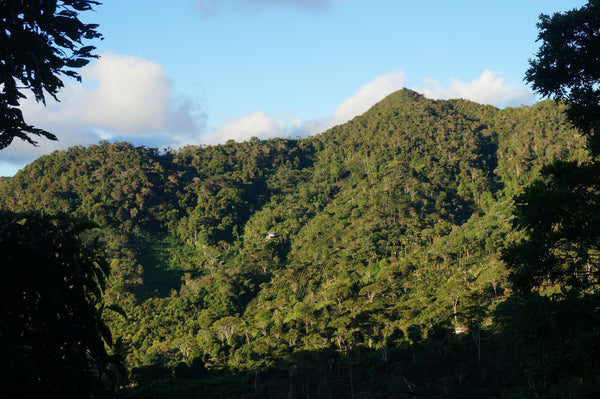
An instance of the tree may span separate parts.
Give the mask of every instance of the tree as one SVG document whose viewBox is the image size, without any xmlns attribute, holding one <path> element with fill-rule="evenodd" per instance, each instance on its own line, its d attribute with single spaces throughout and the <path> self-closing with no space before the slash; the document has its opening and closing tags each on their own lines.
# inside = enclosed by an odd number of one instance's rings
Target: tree
<svg viewBox="0 0 600 399">
<path fill-rule="evenodd" d="M 108 348 L 113 347 L 112 336 L 102 317 L 104 306 L 102 296 L 108 272 L 108 266 L 96 248 L 82 244 L 81 235 L 92 225 L 76 221 L 66 216 L 46 216 L 35 214 L 18 214 L 0 212 L 0 253 L 2 257 L 0 268 L 0 361 L 5 371 L 0 374 L 0 397 L 9 397 L 18 391 L 23 398 L 55 397 L 74 398 L 98 398 L 117 388 L 119 379 L 122 374 L 121 355 L 110 354 Z"/>
<path fill-rule="evenodd" d="M 20 101 L 26 98 L 24 89 L 32 92 L 37 102 L 41 102 L 45 105 L 45 92 L 58 101 L 57 94 L 64 85 L 61 79 L 62 75 L 81 81 L 81 76 L 75 71 L 97 56 L 93 54 L 95 46 L 83 45 L 83 41 L 103 37 L 96 30 L 97 24 L 86 24 L 79 20 L 78 13 L 92 10 L 92 6 L 100 4 L 98 1 L 82 0 L 27 1 L 17 0 L 3 0 L 0 5 L 0 149 L 7 147 L 16 137 L 33 144 L 37 144 L 30 135 L 43 136 L 52 140 L 57 140 L 55 135 L 26 123 L 19 107 Z"/>
<path fill-rule="evenodd" d="M 530 67 L 526 73 L 526 79 L 538 93 L 546 97 L 564 100 L 568 106 L 567 114 L 569 119 L 588 139 L 589 148 L 593 155 L 600 155 L 600 70 L 598 63 L 600 56 L 600 0 L 589 0 L 588 4 L 579 9 L 575 9 L 564 13 L 555 13 L 552 17 L 544 14 L 540 16 L 538 41 L 542 42 L 535 59 L 530 61 Z"/>
<path fill-rule="evenodd" d="M 556 295 L 577 297 L 595 292 L 600 292 L 600 164 L 594 163 L 577 166 L 573 163 L 560 162 L 546 166 L 543 171 L 543 175 L 515 199 L 515 214 L 518 227 L 527 234 L 527 238 L 509 248 L 504 255 L 513 269 L 511 276 L 513 286 L 518 292 L 526 294 L 535 290 L 553 290 Z"/>
<path fill-rule="evenodd" d="M 600 336 L 598 328 L 600 306 L 600 157 L 600 71 L 598 64 L 600 53 L 600 0 L 590 0 L 584 7 L 561 14 L 541 15 L 539 23 L 541 46 L 536 59 L 531 61 L 525 78 L 539 94 L 559 100 L 564 100 L 567 106 L 567 118 L 587 139 L 587 146 L 594 158 L 591 162 L 581 163 L 558 161 L 544 167 L 540 176 L 515 201 L 515 226 L 524 233 L 524 239 L 508 247 L 504 255 L 511 272 L 510 278 L 518 295 L 509 301 L 519 305 L 519 314 L 516 320 L 516 341 L 521 343 L 521 362 L 536 396 L 543 391 L 550 396 L 590 397 L 598 395 L 597 381 L 600 374 Z M 505 313 L 512 310 L 507 305 Z"/>
<path fill-rule="evenodd" d="M 563 292 L 578 295 L 597 289 L 600 277 L 600 232 L 595 225 L 600 209 L 600 184 L 598 180 L 600 164 L 596 161 L 586 164 L 556 162 L 543 168 L 541 177 L 516 198 L 517 227 L 528 234 L 527 238 L 507 251 L 506 258 L 513 269 L 512 280 L 521 292 L 529 292 L 534 288 L 557 284 Z M 538 26 L 542 43 L 536 59 L 530 61 L 530 68 L 526 74 L 526 79 L 539 94 L 564 100 L 567 105 L 567 116 L 571 123 L 588 138 L 588 148 L 594 156 L 600 155 L 600 70 L 597 65 L 600 54 L 600 0 L 590 0 L 584 7 L 561 14 L 556 12 L 552 17 L 542 14 Z"/>
<path fill-rule="evenodd" d="M 236 335 L 241 325 L 241 322 L 239 318 L 234 316 L 227 316 L 218 320 L 213 323 L 212 327 L 221 341 L 222 346 L 223 344 L 224 346 L 226 341 L 228 345 L 231 345 L 232 338 Z"/>
</svg>

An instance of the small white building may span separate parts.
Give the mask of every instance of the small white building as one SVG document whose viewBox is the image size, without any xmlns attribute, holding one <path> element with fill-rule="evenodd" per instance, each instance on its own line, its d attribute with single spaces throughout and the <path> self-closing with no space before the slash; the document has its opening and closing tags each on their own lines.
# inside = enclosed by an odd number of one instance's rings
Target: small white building
<svg viewBox="0 0 600 399">
<path fill-rule="evenodd" d="M 273 238 L 276 238 L 277 237 L 277 233 L 273 232 L 269 232 L 265 237 L 265 240 L 269 240 Z"/>
<path fill-rule="evenodd" d="M 468 332 L 470 330 L 466 327 L 455 327 L 454 332 L 455 330 L 455 334 L 460 334 Z"/>
</svg>

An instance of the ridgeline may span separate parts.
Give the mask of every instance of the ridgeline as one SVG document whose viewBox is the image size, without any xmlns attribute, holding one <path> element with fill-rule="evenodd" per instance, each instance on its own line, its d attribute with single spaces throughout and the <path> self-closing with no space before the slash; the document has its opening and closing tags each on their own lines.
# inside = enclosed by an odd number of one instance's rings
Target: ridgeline
<svg viewBox="0 0 600 399">
<path fill-rule="evenodd" d="M 303 139 L 252 140 L 215 146 L 189 146 L 169 153 L 125 143 L 108 143 L 72 148 L 39 158 L 9 179 L 0 180 L 0 208 L 16 211 L 63 212 L 97 222 L 95 234 L 105 246 L 112 273 L 105 301 L 123 306 L 129 318 L 114 315 L 109 324 L 125 345 L 130 376 L 122 397 L 337 397 L 517 397 L 531 389 L 513 326 L 500 321 L 512 294 L 501 252 L 509 244 L 521 238 L 511 225 L 513 198 L 538 176 L 543 165 L 556 160 L 583 162 L 588 159 L 584 140 L 566 122 L 563 105 L 548 101 L 524 107 L 500 109 L 463 100 L 433 101 L 407 89 L 390 95 L 361 116 L 316 136 Z"/>
</svg>

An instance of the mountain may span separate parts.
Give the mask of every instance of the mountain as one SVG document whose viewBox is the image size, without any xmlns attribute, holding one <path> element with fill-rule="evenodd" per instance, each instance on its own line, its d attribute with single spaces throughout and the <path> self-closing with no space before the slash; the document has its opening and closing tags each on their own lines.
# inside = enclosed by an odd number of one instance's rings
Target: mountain
<svg viewBox="0 0 600 399">
<path fill-rule="evenodd" d="M 526 385 L 503 368 L 507 360 L 491 355 L 502 345 L 493 314 L 512 292 L 500 254 L 504 246 L 520 237 L 511 226 L 512 198 L 536 177 L 544 164 L 557 160 L 587 161 L 584 139 L 568 126 L 560 104 L 545 101 L 529 107 L 499 109 L 463 100 L 433 101 L 407 89 L 392 94 L 362 115 L 312 138 L 233 141 L 217 146 L 192 146 L 165 152 L 124 143 L 103 143 L 87 147 L 76 147 L 39 158 L 11 178 L 0 181 L 0 207 L 13 211 L 64 212 L 96 221 L 101 227 L 94 233 L 104 243 L 113 274 L 105 300 L 122 305 L 129 315 L 127 320 L 115 316 L 111 326 L 129 349 L 127 358 L 132 381 L 141 386 L 175 375 L 175 381 L 156 388 L 156 395 L 216 389 L 222 397 L 295 395 L 331 397 L 444 394 L 473 397 L 491 393 L 507 380 Z M 237 377 L 242 382 L 237 389 L 229 386 Z M 487 356 L 480 342 L 489 340 Z M 130 395 L 141 394 L 139 388 L 131 388 Z"/>
</svg>

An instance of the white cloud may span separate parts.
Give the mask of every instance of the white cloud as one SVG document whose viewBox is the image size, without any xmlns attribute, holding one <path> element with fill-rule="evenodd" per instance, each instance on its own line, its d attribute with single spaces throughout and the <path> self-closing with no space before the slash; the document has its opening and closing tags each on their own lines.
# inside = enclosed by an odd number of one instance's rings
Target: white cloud
<svg viewBox="0 0 600 399">
<path fill-rule="evenodd" d="M 163 130 L 167 124 L 169 107 L 172 101 L 172 82 L 167 76 L 165 70 L 157 63 L 138 57 L 118 55 L 111 53 L 104 53 L 99 60 L 80 70 L 84 85 L 69 80 L 59 95 L 60 102 L 49 102 L 47 108 L 31 100 L 23 104 L 24 115 L 35 124 L 43 128 L 56 123 L 74 123 L 104 130 L 134 134 L 153 132 Z"/>
<path fill-rule="evenodd" d="M 264 111 L 258 111 L 230 120 L 209 133 L 205 126 L 206 116 L 191 98 L 174 98 L 171 82 L 160 64 L 137 57 L 123 56 L 107 53 L 99 61 L 81 70 L 85 85 L 69 82 L 59 97 L 64 101 L 59 103 L 49 102 L 47 108 L 28 100 L 22 107 L 27 122 L 56 134 L 60 141 L 56 142 L 39 139 L 40 147 L 34 147 L 18 140 L 0 153 L 0 175 L 11 175 L 17 166 L 21 166 L 44 154 L 71 146 L 94 144 L 103 139 L 127 140 L 142 145 L 163 147 L 167 144 L 173 148 L 189 144 L 220 144 L 232 139 L 239 142 L 255 137 L 262 139 L 277 137 L 294 137 L 317 134 L 362 114 L 386 96 L 406 86 L 408 79 L 402 70 L 389 71 L 360 86 L 352 96 L 343 101 L 326 117 L 304 121 L 289 115 L 272 116 Z M 424 86 L 412 88 L 432 99 L 462 98 L 498 106 L 516 106 L 533 102 L 534 98 L 531 92 L 523 87 L 506 81 L 499 72 L 485 71 L 469 84 L 454 80 L 446 87 L 432 79 L 424 80 Z"/>
<path fill-rule="evenodd" d="M 137 57 L 104 53 L 98 61 L 82 69 L 83 85 L 72 81 L 66 82 L 65 87 L 59 95 L 60 102 L 51 102 L 45 107 L 31 100 L 24 103 L 22 109 L 28 121 L 34 125 L 48 130 L 52 127 L 58 127 L 57 135 L 62 142 L 63 136 L 59 135 L 60 128 L 66 125 L 77 125 L 111 133 L 118 136 L 145 135 L 168 131 L 173 132 L 199 130 L 206 116 L 198 110 L 192 99 L 183 97 L 175 98 L 172 91 L 172 83 L 163 67 L 156 62 Z"/>
<path fill-rule="evenodd" d="M 42 155 L 49 154 L 56 150 L 65 149 L 72 146 L 80 145 L 85 146 L 96 143 L 103 139 L 97 132 L 79 125 L 67 123 L 63 124 L 58 120 L 56 123 L 52 122 L 46 124 L 44 128 L 58 136 L 59 141 L 53 141 L 35 136 L 31 136 L 34 140 L 38 142 L 38 146 L 34 146 L 16 138 L 11 145 L 0 152 L 0 176 L 4 175 L 7 176 L 14 174 L 15 172 Z"/>
<path fill-rule="evenodd" d="M 305 121 L 280 117 L 273 117 L 261 110 L 238 118 L 224 125 L 211 135 L 204 142 L 212 144 L 223 143 L 230 139 L 241 141 L 247 140 L 253 136 L 263 139 L 275 137 L 298 136 L 303 136 L 320 133 L 336 125 L 342 124 L 365 112 L 388 95 L 406 86 L 408 79 L 406 74 L 400 70 L 395 70 L 376 77 L 371 81 L 360 86 L 353 95 L 342 102 L 327 117 Z M 481 103 L 499 106 L 517 106 L 530 103 L 534 100 L 532 93 L 524 87 L 506 81 L 499 73 L 486 70 L 476 79 L 469 83 L 463 83 L 455 79 L 449 86 L 441 86 L 438 81 L 431 79 L 425 80 L 425 86 L 412 88 L 428 97 L 438 99 L 463 98 Z"/>
<path fill-rule="evenodd" d="M 462 98 L 484 104 L 490 104 L 498 107 L 515 106 L 532 103 L 534 99 L 532 92 L 526 88 L 505 80 L 500 72 L 485 70 L 480 77 L 467 84 L 456 79 L 452 80 L 449 86 L 441 86 L 438 81 L 433 79 L 425 79 L 425 86 L 414 87 L 413 89 L 432 99 L 441 99 Z"/>
<path fill-rule="evenodd" d="M 98 61 L 82 71 L 83 78 L 87 81 L 96 82 L 96 87 L 86 89 L 81 102 L 71 109 L 80 113 L 83 122 L 109 130 L 131 133 L 146 133 L 150 131 L 159 131 L 165 129 L 168 116 L 169 104 L 171 103 L 172 83 L 163 67 L 157 63 L 139 57 L 118 55 L 106 52 Z"/>
<path fill-rule="evenodd" d="M 312 120 L 303 124 L 302 129 L 306 134 L 316 134 L 326 130 L 336 125 L 342 124 L 359 115 L 365 112 L 388 95 L 404 87 L 407 81 L 407 76 L 402 70 L 395 70 L 376 77 L 371 81 L 360 86 L 351 97 L 348 98 L 338 105 L 328 117 Z"/>
<path fill-rule="evenodd" d="M 83 84 L 72 81 L 65 81 L 65 86 L 58 96 L 61 102 L 48 99 L 47 108 L 31 99 L 23 102 L 21 107 L 27 123 L 54 133 L 60 141 L 50 141 L 43 138 L 37 140 L 40 146 L 34 147 L 17 139 L 7 148 L 0 152 L 0 175 L 9 173 L 9 164 L 23 165 L 42 155 L 58 149 L 65 149 L 74 145 L 90 145 L 104 139 L 129 140 L 149 145 L 155 142 L 169 142 L 174 134 L 189 137 L 195 137 L 203 130 L 206 117 L 197 107 L 193 99 L 173 96 L 172 83 L 161 64 L 138 57 L 104 53 L 97 61 L 81 69 Z"/>
<path fill-rule="evenodd" d="M 228 140 L 245 141 L 253 137 L 264 139 L 276 137 L 294 137 L 320 133 L 338 124 L 344 123 L 356 116 L 363 113 L 386 96 L 403 87 L 407 80 L 405 72 L 398 70 L 388 72 L 375 78 L 371 81 L 360 86 L 353 95 L 338 105 L 328 117 L 305 121 L 285 115 L 274 117 L 263 111 L 257 111 L 237 118 L 226 123 L 211 134 L 206 135 L 201 138 L 203 143 L 212 144 L 224 143 Z"/>
<path fill-rule="evenodd" d="M 407 81 L 407 77 L 405 73 L 400 70 L 388 72 L 375 78 L 369 82 L 360 86 L 354 95 L 344 101 L 335 108 L 330 118 L 331 123 L 336 124 L 344 123 L 356 116 L 365 112 L 378 102 L 388 95 L 404 87 Z"/>
<path fill-rule="evenodd" d="M 215 144 L 224 143 L 229 140 L 234 140 L 239 142 L 248 140 L 253 137 L 261 139 L 266 139 L 276 137 L 284 137 L 292 135 L 295 130 L 299 128 L 301 122 L 297 119 L 292 118 L 287 116 L 273 117 L 262 111 L 257 111 L 237 118 L 225 124 L 219 128 L 213 133 L 204 137 L 203 141 L 208 144 Z"/>
</svg>

